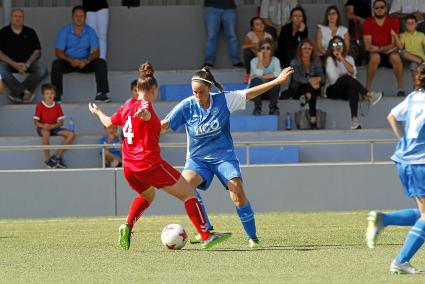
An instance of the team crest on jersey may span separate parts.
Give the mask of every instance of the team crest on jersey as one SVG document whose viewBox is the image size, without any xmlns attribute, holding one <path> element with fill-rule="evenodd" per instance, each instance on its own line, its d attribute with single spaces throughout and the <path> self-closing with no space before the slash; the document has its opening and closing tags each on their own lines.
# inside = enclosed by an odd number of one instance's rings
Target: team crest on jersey
<svg viewBox="0 0 425 284">
<path fill-rule="evenodd" d="M 217 115 L 219 112 L 219 111 L 217 107 L 213 107 L 211 111 L 212 116 L 213 115 Z"/>
</svg>

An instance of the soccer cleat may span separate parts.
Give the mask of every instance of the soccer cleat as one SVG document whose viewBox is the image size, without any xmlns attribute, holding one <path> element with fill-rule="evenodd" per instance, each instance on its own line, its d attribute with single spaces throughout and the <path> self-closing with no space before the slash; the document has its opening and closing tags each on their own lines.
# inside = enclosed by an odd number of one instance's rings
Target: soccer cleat
<svg viewBox="0 0 425 284">
<path fill-rule="evenodd" d="M 394 275 L 409 274 L 425 274 L 425 271 L 418 269 L 413 266 L 408 262 L 406 262 L 402 264 L 398 264 L 396 260 L 397 259 L 394 259 L 391 264 L 390 267 L 390 274 Z"/>
<path fill-rule="evenodd" d="M 249 239 L 249 247 L 253 249 L 258 249 L 262 247 L 260 242 L 258 238 L 256 237 L 257 238 Z"/>
<path fill-rule="evenodd" d="M 382 96 L 382 92 L 371 92 L 370 101 L 371 105 L 373 106 L 375 105 L 381 100 Z"/>
<path fill-rule="evenodd" d="M 119 246 L 124 250 L 129 250 L 131 241 L 131 235 L 132 233 L 129 225 L 128 224 L 124 224 L 119 227 Z"/>
<path fill-rule="evenodd" d="M 202 249 L 209 249 L 226 240 L 231 237 L 232 234 L 230 233 L 211 233 L 208 239 L 203 241 L 201 241 L 201 245 Z"/>
<path fill-rule="evenodd" d="M 380 212 L 374 211 L 370 211 L 367 219 L 368 221 L 368 225 L 367 230 L 365 235 L 367 246 L 372 249 L 375 248 L 377 238 L 380 233 L 384 228 L 383 222 L 382 219 L 382 213 Z"/>
<path fill-rule="evenodd" d="M 189 243 L 192 244 L 197 244 L 201 243 L 202 239 L 200 234 L 199 233 L 197 234 L 189 240 Z M 210 232 L 210 233 L 214 233 L 214 230 L 212 226 L 210 230 L 209 228 Z"/>
</svg>

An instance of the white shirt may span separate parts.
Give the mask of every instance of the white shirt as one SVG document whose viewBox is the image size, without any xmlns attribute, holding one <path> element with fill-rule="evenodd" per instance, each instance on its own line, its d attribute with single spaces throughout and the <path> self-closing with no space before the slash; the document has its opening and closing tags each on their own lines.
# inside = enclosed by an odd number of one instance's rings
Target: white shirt
<svg viewBox="0 0 425 284">
<path fill-rule="evenodd" d="M 355 72 L 351 75 L 348 71 L 343 63 L 336 60 L 335 62 L 332 57 L 328 57 L 326 61 L 326 72 L 328 80 L 330 85 L 333 85 L 338 79 L 340 77 L 343 75 L 348 74 L 352 76 L 354 78 L 356 78 L 357 70 L 354 61 L 353 57 L 352 57 L 348 55 L 344 58 L 353 66 L 354 71 Z"/>
<path fill-rule="evenodd" d="M 327 49 L 329 44 L 329 41 L 333 38 L 332 31 L 328 26 L 326 26 L 319 24 L 318 27 L 322 34 L 322 39 L 321 43 L 324 48 Z M 349 32 L 347 28 L 343 26 L 339 26 L 337 29 L 336 34 L 333 36 L 339 36 L 344 39 L 344 35 Z"/>
<path fill-rule="evenodd" d="M 405 14 L 409 14 L 418 11 L 422 13 L 425 13 L 425 1 L 423 0 L 393 0 L 391 6 L 389 13 L 390 14 L 399 12 Z"/>
<path fill-rule="evenodd" d="M 271 20 L 276 26 L 281 26 L 285 24 L 290 21 L 290 11 L 298 5 L 298 0 L 262 0 L 259 15 L 262 19 L 267 18 Z"/>
</svg>

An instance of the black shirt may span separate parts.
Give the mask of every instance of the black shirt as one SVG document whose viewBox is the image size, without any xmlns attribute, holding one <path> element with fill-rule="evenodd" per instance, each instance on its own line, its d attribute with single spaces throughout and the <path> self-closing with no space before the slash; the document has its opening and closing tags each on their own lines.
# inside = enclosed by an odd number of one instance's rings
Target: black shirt
<svg viewBox="0 0 425 284">
<path fill-rule="evenodd" d="M 102 9 L 108 8 L 108 4 L 106 0 L 83 0 L 83 6 L 86 10 L 88 12 L 94 12 L 98 11 Z"/>
<path fill-rule="evenodd" d="M 279 59 L 281 63 L 282 68 L 288 67 L 292 59 L 294 59 L 296 54 L 297 49 L 300 42 L 304 39 L 308 38 L 308 30 L 307 25 L 303 32 L 296 31 L 294 34 L 292 24 L 291 22 L 282 27 L 278 40 L 278 47 L 276 55 Z"/>
<path fill-rule="evenodd" d="M 345 5 L 346 6 L 353 6 L 354 8 L 354 14 L 362 18 L 367 19 L 367 18 L 372 16 L 371 11 L 371 1 L 369 0 L 348 0 Z"/>
<path fill-rule="evenodd" d="M 205 0 L 204 5 L 206 7 L 211 7 L 221 9 L 234 9 L 236 8 L 235 1 L 233 0 Z"/>
<path fill-rule="evenodd" d="M 35 50 L 41 50 L 40 42 L 36 33 L 33 29 L 28 27 L 24 26 L 20 34 L 15 34 L 9 24 L 0 30 L 0 51 L 2 52 L 16 62 L 26 62 Z"/>
</svg>

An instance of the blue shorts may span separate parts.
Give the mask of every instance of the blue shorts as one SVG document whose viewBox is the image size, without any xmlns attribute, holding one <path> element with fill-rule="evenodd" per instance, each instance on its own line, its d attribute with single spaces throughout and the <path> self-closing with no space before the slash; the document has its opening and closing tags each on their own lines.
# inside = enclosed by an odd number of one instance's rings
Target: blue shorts
<svg viewBox="0 0 425 284">
<path fill-rule="evenodd" d="M 405 195 L 410 198 L 425 197 L 425 164 L 406 164 L 396 163 L 397 169 L 404 191 Z"/>
<path fill-rule="evenodd" d="M 58 132 L 63 131 L 67 131 L 68 129 L 60 127 L 56 128 L 50 130 L 50 135 L 53 136 L 57 136 L 58 134 Z M 37 127 L 37 129 L 36 129 L 39 136 L 42 136 L 41 132 L 41 128 Z"/>
<path fill-rule="evenodd" d="M 226 161 L 222 160 L 214 161 L 210 162 L 203 159 L 189 158 L 186 162 L 184 170 L 190 170 L 195 172 L 203 178 L 204 182 L 198 186 L 198 189 L 204 190 L 208 189 L 213 179 L 214 175 L 216 175 L 224 187 L 227 189 L 227 184 L 231 179 L 236 178 L 242 178 L 242 176 L 238 160 L 228 160 Z"/>
</svg>

